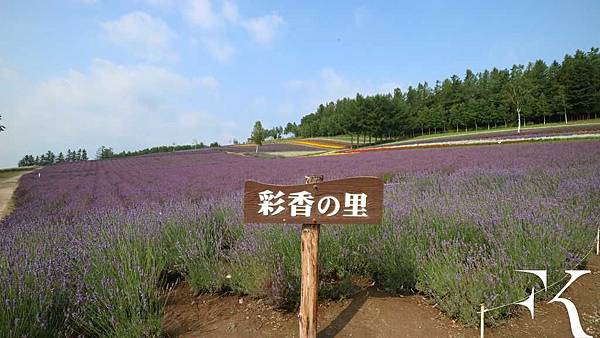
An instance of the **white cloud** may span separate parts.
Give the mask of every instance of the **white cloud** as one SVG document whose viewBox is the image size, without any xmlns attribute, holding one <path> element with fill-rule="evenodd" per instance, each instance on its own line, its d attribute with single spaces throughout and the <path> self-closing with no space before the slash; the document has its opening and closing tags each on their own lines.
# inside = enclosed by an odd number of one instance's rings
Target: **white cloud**
<svg viewBox="0 0 600 338">
<path fill-rule="evenodd" d="M 245 30 L 256 43 L 264 45 L 269 45 L 279 33 L 280 28 L 285 24 L 285 20 L 277 13 L 245 19 L 241 17 L 238 7 L 234 0 L 136 0 L 151 6 L 178 10 L 191 29 L 191 35 L 189 39 L 193 46 L 200 45 L 216 60 L 223 63 L 229 62 L 236 53 L 235 43 L 230 39 L 232 32 Z M 127 14 L 116 20 L 101 23 L 101 27 L 109 40 L 127 50 L 143 60 L 152 62 L 173 61 L 179 58 L 173 50 L 174 41 L 178 36 L 164 21 L 145 12 L 138 11 Z"/>
<path fill-rule="evenodd" d="M 144 12 L 133 12 L 123 16 L 117 20 L 105 22 L 101 23 L 101 27 L 110 41 L 127 49 L 137 56 L 145 60 L 154 62 L 166 59 L 172 60 L 176 58 L 175 54 L 172 50 L 172 41 L 176 38 L 176 34 L 171 30 L 167 24 L 158 17 L 154 17 Z"/>
<path fill-rule="evenodd" d="M 5 102 L 6 113 L 2 114 L 4 123 L 8 127 L 0 143 L 0 166 L 12 166 L 26 153 L 40 153 L 50 149 L 57 151 L 75 147 L 84 147 L 92 154 L 99 145 L 113 146 L 117 149 L 132 149 L 175 142 L 189 144 L 194 137 L 206 141 L 214 140 L 230 126 L 220 115 L 218 119 L 207 112 L 209 102 L 214 95 L 213 90 L 218 87 L 218 80 L 211 76 L 192 78 L 183 76 L 163 68 L 149 65 L 124 66 L 103 60 L 94 60 L 88 71 L 71 70 L 61 76 L 30 85 L 17 95 L 0 92 L 0 101 Z M 9 82 L 0 79 L 0 87 Z"/>
<path fill-rule="evenodd" d="M 73 70 L 69 71 L 67 75 L 45 81 L 37 85 L 33 92 L 32 100 L 25 102 L 22 106 L 24 112 L 31 112 L 36 114 L 31 118 L 54 120 L 50 125 L 65 132 L 69 132 L 71 125 L 65 121 L 79 120 L 86 127 L 92 130 L 99 127 L 108 134 L 119 134 L 125 132 L 131 118 L 137 116 L 141 117 L 147 113 L 156 112 L 167 106 L 177 92 L 184 92 L 193 87 L 193 83 L 185 78 L 161 68 L 150 66 L 120 66 L 104 60 L 94 60 L 89 74 Z"/>
<path fill-rule="evenodd" d="M 393 83 L 389 82 L 377 84 L 369 80 L 350 80 L 346 78 L 333 69 L 327 67 L 320 70 L 317 76 L 312 79 L 291 80 L 284 83 L 284 88 L 287 92 L 286 96 L 278 108 L 281 114 L 292 117 L 300 117 L 307 113 L 314 112 L 318 105 L 337 100 L 346 97 L 354 97 L 358 93 L 365 95 L 370 95 L 388 93 L 392 92 L 394 88 L 402 87 L 397 83 Z"/>
<path fill-rule="evenodd" d="M 97 0 L 75 0 L 76 2 L 84 4 L 89 5 L 97 3 Z"/>
<path fill-rule="evenodd" d="M 235 49 L 227 37 L 226 32 L 227 25 L 235 24 L 239 18 L 237 6 L 233 3 L 229 1 L 224 1 L 220 12 L 215 11 L 210 0 L 188 0 L 187 5 L 182 9 L 182 13 L 192 27 L 200 30 L 195 33 L 199 35 L 199 39 L 210 55 L 218 61 L 225 63 L 230 61 L 235 52 Z"/>
<path fill-rule="evenodd" d="M 309 79 L 297 79 L 288 81 L 283 85 L 286 92 L 285 96 L 277 108 L 279 115 L 287 116 L 288 120 L 298 119 L 304 115 L 315 111 L 319 104 L 321 104 L 344 97 L 354 96 L 358 90 L 359 86 L 345 79 L 332 68 L 323 68 L 316 77 Z"/>
<path fill-rule="evenodd" d="M 322 84 L 328 92 L 335 93 L 339 92 L 343 93 L 350 89 L 351 85 L 332 69 L 330 68 L 326 68 L 322 70 L 320 75 Z"/>
<path fill-rule="evenodd" d="M 226 0 L 223 2 L 222 9 L 222 14 L 223 18 L 231 23 L 237 23 L 239 19 L 239 14 L 238 9 L 236 4 L 230 1 Z"/>
<path fill-rule="evenodd" d="M 190 24 L 200 27 L 204 29 L 212 29 L 216 28 L 222 24 L 222 18 L 215 12 L 213 10 L 211 2 L 208 0 L 188 0 L 187 7 L 183 10 L 183 14 Z"/>
<path fill-rule="evenodd" d="M 7 67 L 2 67 L 0 64 L 0 80 L 11 80 L 16 79 L 18 74 L 17 73 L 15 70 Z"/>
<path fill-rule="evenodd" d="M 219 83 L 217 79 L 211 76 L 207 76 L 205 77 L 201 77 L 197 79 L 196 80 L 197 83 L 204 87 L 208 89 L 216 89 L 219 87 Z"/>
<path fill-rule="evenodd" d="M 268 15 L 246 19 L 242 18 L 234 1 L 230 0 L 223 0 L 219 2 L 208 0 L 188 0 L 180 8 L 183 16 L 191 27 L 196 30 L 197 38 L 193 40 L 199 40 L 211 55 L 220 62 L 228 62 L 233 56 L 235 49 L 228 37 L 228 32 L 235 29 L 243 28 L 250 34 L 253 40 L 260 44 L 267 44 L 271 43 L 281 26 L 285 24 L 284 19 L 279 15 L 275 13 Z"/>
<path fill-rule="evenodd" d="M 159 7 L 171 7 L 176 4 L 177 0 L 137 0 L 140 2 L 145 3 L 152 6 Z"/>
<path fill-rule="evenodd" d="M 336 98 L 340 98 L 344 96 L 353 96 L 360 87 L 360 85 L 351 82 L 345 79 L 332 68 L 323 68 L 319 73 L 318 78 L 313 80 L 292 80 L 285 83 L 285 88 L 295 91 L 302 91 L 313 96 L 318 96 L 322 98 L 318 100 L 331 100 Z"/>
<path fill-rule="evenodd" d="M 316 79 L 291 80 L 284 83 L 284 87 L 289 90 L 296 91 L 303 91 L 308 93 L 321 94 L 325 100 L 335 100 L 344 97 L 352 97 L 357 93 L 368 95 L 391 93 L 396 88 L 403 88 L 402 84 L 395 82 L 387 82 L 376 84 L 369 80 L 352 81 L 347 79 L 332 68 L 326 67 L 320 70 Z"/>
<path fill-rule="evenodd" d="M 222 38 L 216 37 L 202 37 L 202 42 L 210 54 L 216 59 L 220 62 L 229 62 L 234 54 L 235 50 L 228 40 Z"/>
<path fill-rule="evenodd" d="M 213 4 L 210 0 L 188 0 L 182 11 L 183 15 L 191 25 L 208 30 L 213 30 L 219 28 L 223 28 L 228 24 L 236 24 L 240 17 L 237 5 L 233 2 L 229 0 L 222 1 L 220 11 L 214 9 Z"/>
<path fill-rule="evenodd" d="M 277 32 L 279 28 L 285 24 L 285 22 L 282 17 L 275 13 L 271 13 L 273 14 L 252 18 L 245 20 L 242 24 L 255 41 L 261 44 L 269 44 L 273 39 Z"/>
</svg>

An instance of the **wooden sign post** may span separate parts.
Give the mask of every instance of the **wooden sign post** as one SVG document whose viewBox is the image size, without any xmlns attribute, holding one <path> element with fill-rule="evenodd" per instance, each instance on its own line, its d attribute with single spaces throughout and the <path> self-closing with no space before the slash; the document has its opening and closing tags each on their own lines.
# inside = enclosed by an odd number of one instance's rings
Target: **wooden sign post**
<svg viewBox="0 0 600 338">
<path fill-rule="evenodd" d="M 299 332 L 301 338 L 317 338 L 318 262 L 318 247 L 321 224 L 381 224 L 383 208 L 383 182 L 375 177 L 359 177 L 323 182 L 323 176 L 306 176 L 304 185 L 285 186 L 264 184 L 252 181 L 246 181 L 244 196 L 244 223 L 279 223 L 302 224 L 301 243 L 302 274 L 301 279 L 301 298 L 299 316 Z"/>
<path fill-rule="evenodd" d="M 320 231 L 320 224 L 303 224 L 301 236 L 301 299 L 298 317 L 299 323 L 299 337 L 316 338 L 317 328 L 318 296 L 318 247 Z M 308 176 L 304 178 L 306 184 L 314 184 L 323 182 L 323 176 Z"/>
</svg>

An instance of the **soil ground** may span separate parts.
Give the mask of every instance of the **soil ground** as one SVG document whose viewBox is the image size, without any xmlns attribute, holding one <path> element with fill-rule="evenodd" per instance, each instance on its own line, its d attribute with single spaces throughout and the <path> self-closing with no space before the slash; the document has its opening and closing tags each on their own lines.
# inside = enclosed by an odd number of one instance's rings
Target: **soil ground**
<svg viewBox="0 0 600 338">
<path fill-rule="evenodd" d="M 29 172 L 30 171 L 9 171 L 7 172 L 1 172 L 0 175 L 0 220 L 10 211 L 9 204 L 10 200 L 14 191 L 18 185 L 19 180 L 21 176 Z"/>
<path fill-rule="evenodd" d="M 479 337 L 479 328 L 465 327 L 447 317 L 423 297 L 419 295 L 401 297 L 389 295 L 370 286 L 348 299 L 332 302 L 322 302 L 319 306 L 319 337 Z M 184 284 L 174 290 L 169 299 L 163 325 L 166 334 L 171 337 L 298 337 L 298 325 L 295 313 L 276 311 L 259 300 L 251 299 L 247 297 L 206 295 L 195 296 L 188 286 Z M 486 327 L 485 337 L 572 337 L 569 321 L 564 305 L 558 303 L 546 304 L 542 301 L 537 301 L 535 309 L 535 320 L 531 319 L 529 313 L 525 308 L 516 316 L 503 325 L 493 328 Z M 565 292 L 564 297 L 572 300 L 578 309 L 583 328 L 589 335 L 600 336 L 600 257 L 592 255 L 587 267 L 592 273 L 581 277 Z"/>
</svg>

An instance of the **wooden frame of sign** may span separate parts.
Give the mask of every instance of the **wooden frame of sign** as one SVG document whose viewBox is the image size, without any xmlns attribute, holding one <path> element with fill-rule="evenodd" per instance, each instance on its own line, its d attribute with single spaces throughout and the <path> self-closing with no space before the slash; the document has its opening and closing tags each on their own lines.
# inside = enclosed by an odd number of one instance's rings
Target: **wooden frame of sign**
<svg viewBox="0 0 600 338">
<path fill-rule="evenodd" d="M 356 177 L 323 182 L 323 175 L 305 176 L 305 185 L 273 185 L 250 181 L 245 182 L 244 201 L 244 223 L 277 223 L 302 224 L 301 245 L 301 299 L 299 313 L 299 337 L 304 338 L 317 338 L 318 282 L 318 246 L 320 231 L 320 224 L 381 224 L 383 209 L 383 182 L 375 177 Z"/>
</svg>

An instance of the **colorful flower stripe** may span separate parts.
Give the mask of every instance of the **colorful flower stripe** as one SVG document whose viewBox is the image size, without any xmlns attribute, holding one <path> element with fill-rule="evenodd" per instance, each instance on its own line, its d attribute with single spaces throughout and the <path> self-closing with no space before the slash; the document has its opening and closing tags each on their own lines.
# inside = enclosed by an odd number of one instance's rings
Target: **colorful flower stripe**
<svg viewBox="0 0 600 338">
<path fill-rule="evenodd" d="M 351 150 L 348 152 L 359 153 L 396 150 L 405 149 L 414 149 L 447 147 L 477 145 L 486 145 L 516 143 L 540 141 L 566 140 L 577 139 L 593 139 L 600 138 L 600 134 L 585 134 L 563 135 L 531 137 L 513 138 L 491 138 L 476 140 L 466 140 L 442 142 L 420 143 L 374 147 L 360 148 Z"/>
<path fill-rule="evenodd" d="M 317 141 L 291 141 L 294 143 L 298 144 L 311 146 L 320 148 L 335 149 L 343 149 L 347 147 L 345 146 L 331 143 L 327 142 Z"/>
</svg>

